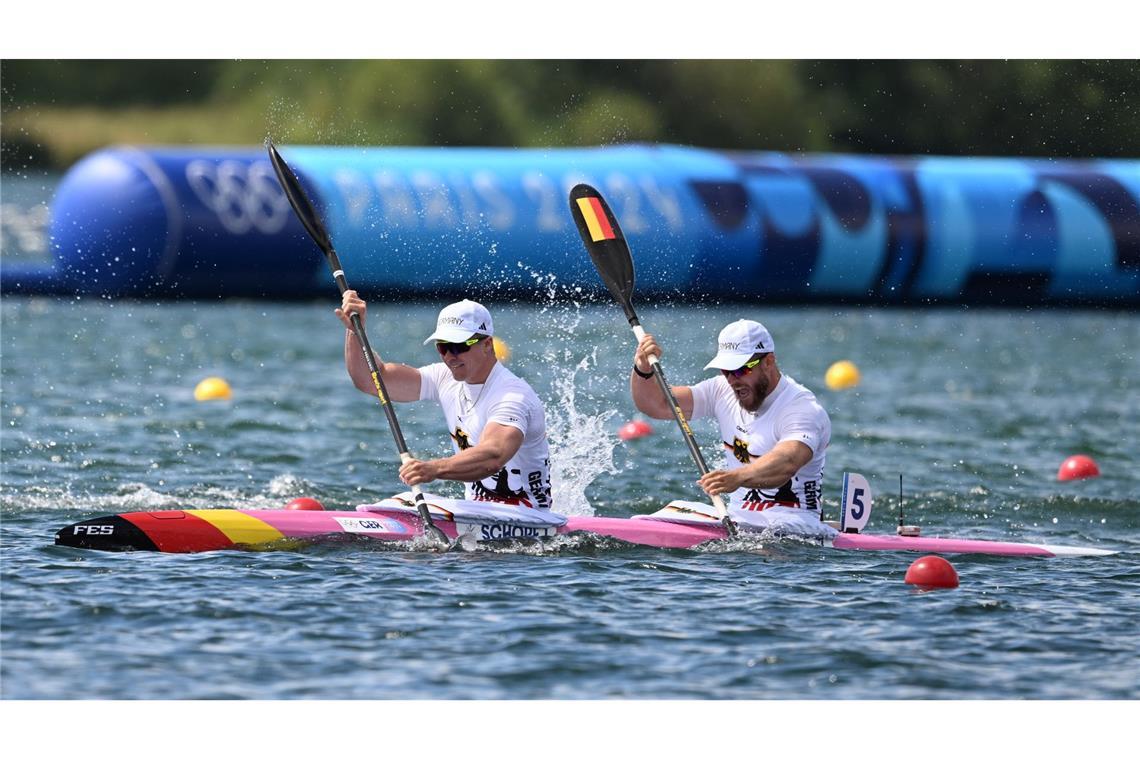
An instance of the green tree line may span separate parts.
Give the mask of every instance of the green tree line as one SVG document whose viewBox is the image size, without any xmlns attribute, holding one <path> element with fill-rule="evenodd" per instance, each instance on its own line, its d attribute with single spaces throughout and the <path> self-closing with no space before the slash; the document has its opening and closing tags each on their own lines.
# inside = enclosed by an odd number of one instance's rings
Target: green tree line
<svg viewBox="0 0 1140 760">
<path fill-rule="evenodd" d="M 1137 157 L 1140 153 L 1140 66 L 1136 61 L 1012 60 L 754 61 L 732 60 L 282 60 L 262 61 L 128 60 L 7 60 L 0 62 L 0 132 L 6 169 L 37 163 L 62 168 L 89 151 L 110 143 L 191 144 L 259 144 L 267 135 L 282 143 L 308 144 L 560 147 L 635 142 L 663 142 L 721 149 L 894 154 L 1090 157 Z"/>
</svg>

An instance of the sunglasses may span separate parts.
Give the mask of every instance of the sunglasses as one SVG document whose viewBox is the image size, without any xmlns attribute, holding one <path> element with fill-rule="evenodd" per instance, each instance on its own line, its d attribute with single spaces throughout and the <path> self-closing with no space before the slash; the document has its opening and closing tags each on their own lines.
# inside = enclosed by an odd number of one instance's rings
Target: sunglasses
<svg viewBox="0 0 1140 760">
<path fill-rule="evenodd" d="M 720 370 L 726 378 L 730 376 L 735 378 L 739 378 L 750 374 L 755 367 L 759 365 L 767 353 L 749 361 L 739 368 L 734 370 Z"/>
<path fill-rule="evenodd" d="M 453 355 L 457 355 L 465 353 L 471 349 L 476 344 L 484 338 L 482 337 L 474 337 L 460 343 L 455 343 L 440 341 L 436 341 L 436 347 L 440 355 L 443 356 L 449 353 Z"/>
</svg>

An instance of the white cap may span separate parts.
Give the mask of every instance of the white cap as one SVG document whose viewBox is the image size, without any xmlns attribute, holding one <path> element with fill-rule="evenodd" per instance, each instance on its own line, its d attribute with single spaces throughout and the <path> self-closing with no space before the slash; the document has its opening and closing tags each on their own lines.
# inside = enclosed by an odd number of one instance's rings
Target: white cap
<svg viewBox="0 0 1140 760">
<path fill-rule="evenodd" d="M 725 327 L 718 336 L 718 353 L 705 367 L 705 369 L 733 370 L 741 368 L 754 354 L 774 352 L 774 346 L 770 333 L 762 324 L 749 320 L 738 320 Z"/>
<path fill-rule="evenodd" d="M 448 305 L 439 312 L 436 329 L 424 342 L 441 341 L 456 343 L 466 341 L 475 334 L 493 336 L 493 324 L 489 311 L 479 303 L 464 298 L 464 300 Z"/>
</svg>

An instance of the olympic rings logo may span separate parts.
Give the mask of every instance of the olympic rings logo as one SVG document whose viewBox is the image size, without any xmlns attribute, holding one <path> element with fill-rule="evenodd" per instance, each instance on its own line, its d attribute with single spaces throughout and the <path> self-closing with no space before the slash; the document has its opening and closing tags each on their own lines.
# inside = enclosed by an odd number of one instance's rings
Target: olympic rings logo
<svg viewBox="0 0 1140 760">
<path fill-rule="evenodd" d="M 249 163 L 233 160 L 213 161 L 198 159 L 188 163 L 185 170 L 187 182 L 202 203 L 216 214 L 223 227 L 231 233 L 241 235 L 254 230 L 260 234 L 272 235 L 281 231 L 291 217 L 288 200 L 280 186 L 270 163 L 261 160 Z"/>
</svg>

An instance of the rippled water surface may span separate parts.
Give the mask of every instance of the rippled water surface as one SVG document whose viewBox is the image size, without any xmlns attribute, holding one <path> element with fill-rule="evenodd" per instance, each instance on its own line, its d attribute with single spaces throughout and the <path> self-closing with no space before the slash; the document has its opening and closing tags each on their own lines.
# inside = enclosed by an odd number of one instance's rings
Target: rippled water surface
<svg viewBox="0 0 1140 760">
<path fill-rule="evenodd" d="M 781 369 L 815 390 L 834 421 L 824 497 L 834 516 L 842 471 L 862 472 L 877 490 L 875 532 L 892 531 L 899 472 L 905 475 L 907 518 L 926 533 L 1110 548 L 1118 556 L 1053 560 L 957 556 L 960 589 L 918 594 L 902 581 L 913 554 L 843 552 L 762 539 L 693 551 L 666 551 L 572 537 L 539 547 L 438 555 L 361 541 L 270 552 L 219 552 L 195 555 L 107 554 L 53 546 L 54 530 L 80 519 L 113 512 L 184 507 L 277 507 L 302 494 L 344 508 L 400 490 L 391 438 L 376 400 L 353 390 L 342 368 L 341 330 L 328 303 L 195 303 L 5 298 L 2 307 L 2 632 L 0 696 L 11 699 L 707 698 L 726 699 L 1115 699 L 1140 697 L 1140 473 L 1139 317 L 1134 313 L 641 306 L 643 323 L 666 345 L 665 367 L 675 383 L 700 380 L 720 326 L 743 315 L 760 319 L 774 332 Z M 558 511 L 619 517 L 650 511 L 671 498 L 700 498 L 686 451 L 671 423 L 655 423 L 655 435 L 622 444 L 615 430 L 634 415 L 625 384 L 634 341 L 616 306 L 576 303 L 557 283 L 538 283 L 553 295 L 545 304 L 491 304 L 499 333 L 514 350 L 509 364 L 548 401 Z M 423 345 L 439 304 L 374 304 L 369 336 L 386 357 L 413 363 L 433 360 Z M 450 450 L 438 408 L 402 404 L 397 409 L 412 451 L 435 456 Z M 829 364 L 845 357 L 860 365 L 864 381 L 853 391 L 829 392 L 821 381 Z M 1104 474 L 1094 481 L 1058 483 L 1059 462 L 1073 452 L 1093 455 Z M 195 403 L 193 387 L 210 374 L 227 378 L 235 392 L 230 402 Z M 711 462 L 722 458 L 711 422 L 693 425 Z"/>
</svg>

